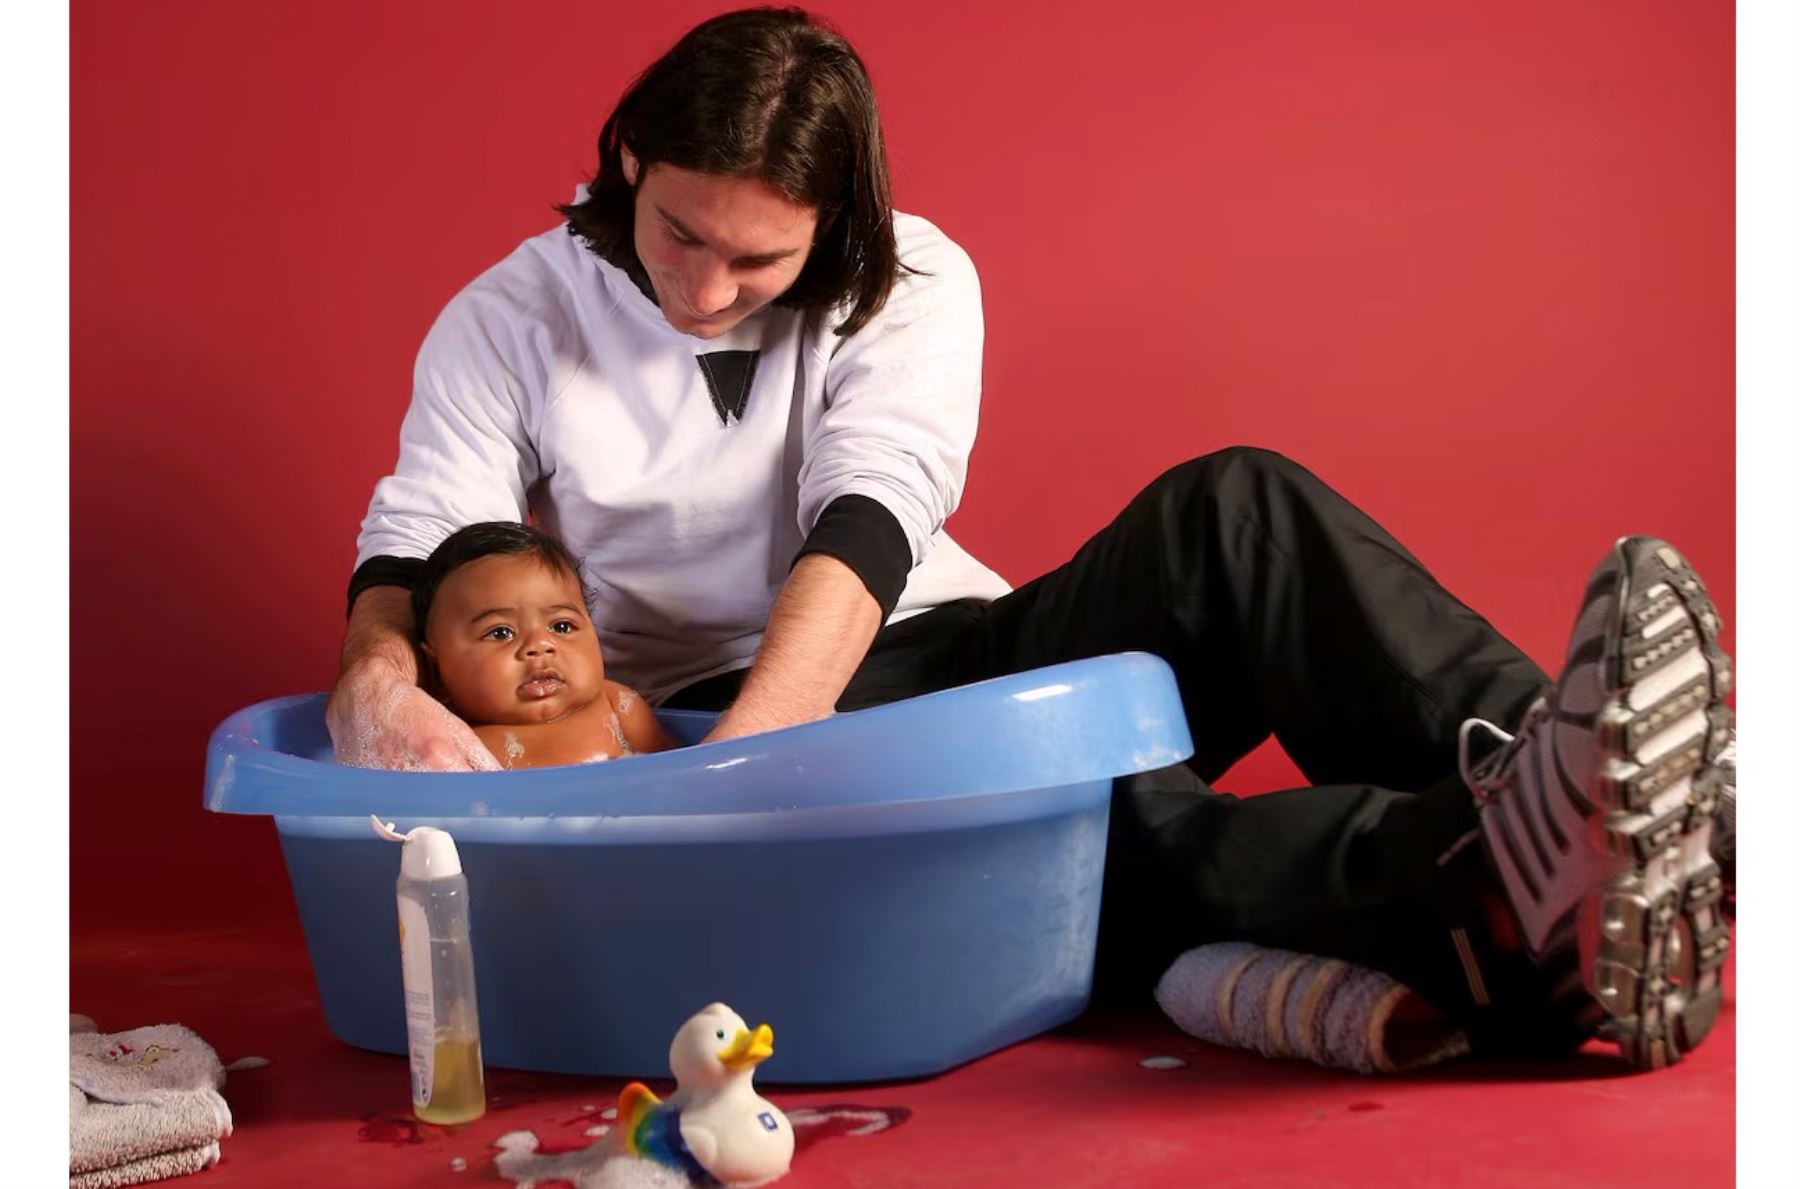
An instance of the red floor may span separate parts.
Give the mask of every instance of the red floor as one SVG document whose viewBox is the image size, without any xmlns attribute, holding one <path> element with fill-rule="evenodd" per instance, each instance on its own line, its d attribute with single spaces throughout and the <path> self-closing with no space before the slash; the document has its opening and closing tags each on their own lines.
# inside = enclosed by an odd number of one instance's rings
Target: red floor
<svg viewBox="0 0 1800 1189">
<path fill-rule="evenodd" d="M 872 1135 L 847 1134 L 873 1116 L 859 1113 L 807 1131 L 786 1187 L 1116 1186 L 1601 1185 L 1726 1185 L 1734 1180 L 1735 990 L 1709 1043 L 1679 1066 L 1655 1075 L 1634 1075 L 1595 1053 L 1559 1064 L 1458 1064 L 1415 1076 L 1373 1079 L 1254 1057 L 1192 1042 L 1155 1014 L 1090 1020 L 928 1081 L 822 1092 L 769 1093 L 783 1107 L 882 1109 L 893 1125 Z M 491 1109 L 484 1119 L 457 1131 L 414 1125 L 407 1113 L 407 1075 L 402 1059 L 350 1049 L 326 1033 L 295 923 L 265 929 L 89 934 L 72 941 L 72 1009 L 93 1015 L 104 1030 L 179 1021 L 204 1035 L 226 1061 L 252 1054 L 270 1059 L 270 1066 L 231 1075 L 225 1092 L 237 1120 L 220 1164 L 196 1183 L 217 1187 L 504 1184 L 493 1166 L 493 1141 L 509 1131 L 532 1129 L 549 1149 L 580 1147 L 619 1087 L 605 1080 L 490 1071 Z M 1182 1056 L 1187 1066 L 1159 1072 L 1137 1064 L 1150 1055 Z"/>
</svg>

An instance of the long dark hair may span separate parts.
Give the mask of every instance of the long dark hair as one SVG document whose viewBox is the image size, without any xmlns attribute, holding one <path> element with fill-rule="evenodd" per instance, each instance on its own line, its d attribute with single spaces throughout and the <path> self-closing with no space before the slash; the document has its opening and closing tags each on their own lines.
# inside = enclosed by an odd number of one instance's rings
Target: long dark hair
<svg viewBox="0 0 1800 1189">
<path fill-rule="evenodd" d="M 557 207 L 593 252 L 626 271 L 641 271 L 634 245 L 634 194 L 624 174 L 620 148 L 629 148 L 644 171 L 657 162 L 699 172 L 758 178 L 793 201 L 819 210 L 819 231 L 807 264 L 776 304 L 799 309 L 828 308 L 848 300 L 851 312 L 835 332 L 844 336 L 860 330 L 882 307 L 899 275 L 886 156 L 873 88 L 861 59 L 843 37 L 798 8 L 755 8 L 719 15 L 694 28 L 632 83 L 604 125 L 598 141 L 599 163 L 584 202 Z"/>
</svg>

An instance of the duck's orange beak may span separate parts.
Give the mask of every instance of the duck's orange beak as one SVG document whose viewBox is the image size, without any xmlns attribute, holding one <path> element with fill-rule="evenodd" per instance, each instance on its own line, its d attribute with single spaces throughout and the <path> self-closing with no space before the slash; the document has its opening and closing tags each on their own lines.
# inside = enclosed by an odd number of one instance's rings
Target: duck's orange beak
<svg viewBox="0 0 1800 1189">
<path fill-rule="evenodd" d="M 730 1043 L 718 1053 L 718 1058 L 723 1065 L 734 1072 L 752 1069 L 773 1054 L 773 1031 L 768 1025 L 762 1024 L 754 1030 L 740 1029 Z"/>
</svg>

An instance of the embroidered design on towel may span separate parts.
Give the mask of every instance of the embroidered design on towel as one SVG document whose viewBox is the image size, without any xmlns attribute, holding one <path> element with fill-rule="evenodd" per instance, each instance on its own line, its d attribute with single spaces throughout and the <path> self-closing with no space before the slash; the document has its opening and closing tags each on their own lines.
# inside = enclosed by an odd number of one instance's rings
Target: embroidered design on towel
<svg viewBox="0 0 1800 1189">
<path fill-rule="evenodd" d="M 122 1041 L 112 1046 L 100 1054 L 100 1059 L 115 1065 L 148 1068 L 160 1061 L 179 1052 L 178 1048 L 152 1044 L 139 1050 Z"/>
<path fill-rule="evenodd" d="M 753 381 L 760 352 L 756 350 L 724 350 L 697 355 L 696 359 L 709 390 L 713 404 L 723 426 L 728 426 L 734 418 L 741 421 Z"/>
</svg>

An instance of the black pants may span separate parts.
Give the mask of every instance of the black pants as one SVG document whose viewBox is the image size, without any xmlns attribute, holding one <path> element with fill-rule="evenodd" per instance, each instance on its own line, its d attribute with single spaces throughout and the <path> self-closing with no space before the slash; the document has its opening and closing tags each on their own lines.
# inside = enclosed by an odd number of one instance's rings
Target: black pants
<svg viewBox="0 0 1800 1189">
<path fill-rule="evenodd" d="M 1162 656 L 1175 670 L 1197 751 L 1185 765 L 1119 780 L 1114 791 L 1096 990 L 1143 995 L 1176 954 L 1205 941 L 1240 939 L 1360 962 L 1393 974 L 1456 1016 L 1469 1012 L 1472 995 L 1449 931 L 1459 926 L 1485 937 L 1475 887 L 1478 846 L 1448 864 L 1438 859 L 1476 824 L 1472 798 L 1457 776 L 1456 737 L 1462 720 L 1476 715 L 1510 727 L 1549 683 L 1543 671 L 1446 590 L 1382 528 L 1301 466 L 1268 451 L 1235 447 L 1182 464 L 1159 477 L 1063 566 L 993 603 L 953 603 L 883 629 L 838 705 L 843 711 L 1069 660 L 1138 649 Z M 1212 790 L 1212 782 L 1272 733 L 1314 786 L 1241 799 Z M 721 708 L 735 694 L 742 672 L 700 682 L 671 698 L 671 706 Z"/>
</svg>

